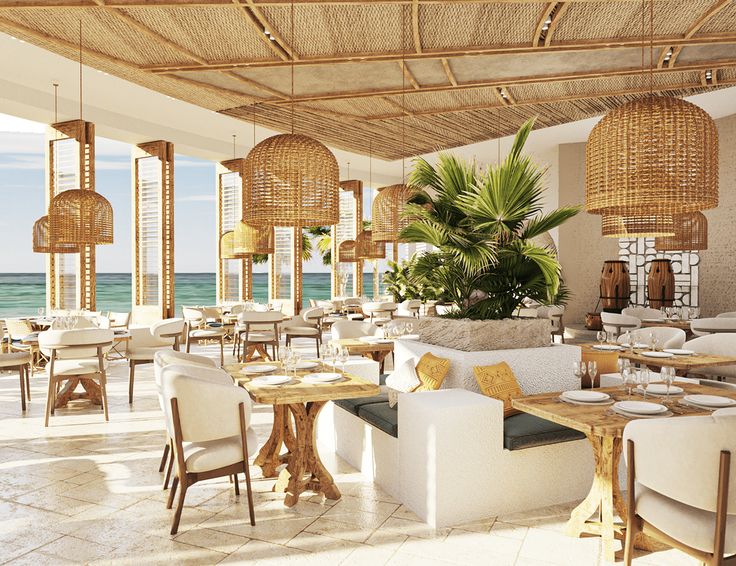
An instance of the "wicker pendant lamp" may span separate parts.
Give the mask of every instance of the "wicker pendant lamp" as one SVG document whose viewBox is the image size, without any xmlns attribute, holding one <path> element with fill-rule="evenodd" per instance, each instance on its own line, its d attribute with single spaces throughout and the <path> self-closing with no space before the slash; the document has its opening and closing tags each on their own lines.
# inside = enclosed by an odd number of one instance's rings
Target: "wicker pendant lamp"
<svg viewBox="0 0 736 566">
<path fill-rule="evenodd" d="M 675 233 L 673 236 L 656 238 L 654 246 L 657 251 L 695 251 L 706 250 L 708 247 L 708 229 L 707 218 L 700 212 L 694 212 L 681 215 L 675 216 L 674 220 L 675 226 Z"/>
<path fill-rule="evenodd" d="M 61 244 L 97 245 L 113 243 L 113 213 L 111 204 L 101 195 L 93 190 L 72 189 L 60 192 L 51 201 L 49 208 L 49 218 L 50 232 L 54 245 Z"/>
<path fill-rule="evenodd" d="M 356 240 L 345 240 L 339 243 L 338 250 L 338 262 L 345 263 L 354 263 L 358 261 L 358 258 L 356 252 Z"/>
<path fill-rule="evenodd" d="M 249 257 L 249 254 L 243 253 L 235 253 L 235 232 L 231 230 L 223 233 L 220 238 L 220 259 L 243 259 Z"/>
<path fill-rule="evenodd" d="M 394 242 L 400 241 L 399 235 L 402 230 L 411 223 L 411 219 L 403 214 L 404 207 L 414 195 L 418 192 L 416 188 L 403 184 L 397 184 L 381 188 L 373 201 L 372 210 L 372 235 L 373 241 Z"/>
<path fill-rule="evenodd" d="M 33 229 L 33 252 L 40 253 L 80 253 L 79 245 L 66 243 L 52 243 L 49 234 L 49 216 L 41 216 L 34 224 Z"/>
<path fill-rule="evenodd" d="M 606 237 L 625 238 L 638 238 L 671 236 L 675 234 L 675 224 L 672 216 L 628 216 L 624 217 L 611 215 L 604 215 L 602 218 L 602 235 Z"/>
<path fill-rule="evenodd" d="M 360 232 L 356 238 L 356 252 L 358 259 L 373 260 L 380 259 L 384 259 L 386 255 L 386 247 L 384 241 L 374 241 L 372 235 L 372 230 L 364 230 Z"/>
<path fill-rule="evenodd" d="M 254 254 L 270 254 L 274 253 L 274 232 L 273 228 L 268 226 L 260 227 L 256 227 L 242 221 L 240 221 L 236 226 L 234 233 L 234 253 L 247 255 Z"/>
</svg>

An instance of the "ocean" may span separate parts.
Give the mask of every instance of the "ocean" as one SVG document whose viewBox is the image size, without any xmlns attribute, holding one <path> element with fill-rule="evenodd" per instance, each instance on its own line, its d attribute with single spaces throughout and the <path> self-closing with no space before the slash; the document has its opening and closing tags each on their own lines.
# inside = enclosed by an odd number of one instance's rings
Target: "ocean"
<svg viewBox="0 0 736 566">
<path fill-rule="evenodd" d="M 38 308 L 45 306 L 45 273 L 0 273 L 0 318 L 31 315 L 37 314 Z M 131 301 L 132 286 L 130 273 L 98 273 L 96 290 L 97 298 L 97 310 L 104 311 L 126 312 L 131 309 Z M 214 273 L 177 273 L 175 281 L 175 300 L 177 306 L 196 304 L 212 305 L 216 303 L 216 282 Z M 304 306 L 308 305 L 308 299 L 330 299 L 330 273 L 303 273 L 303 288 Z M 267 303 L 267 273 L 257 273 L 253 275 L 254 299 L 259 302 Z M 364 273 L 364 295 L 372 296 L 372 273 Z"/>
</svg>

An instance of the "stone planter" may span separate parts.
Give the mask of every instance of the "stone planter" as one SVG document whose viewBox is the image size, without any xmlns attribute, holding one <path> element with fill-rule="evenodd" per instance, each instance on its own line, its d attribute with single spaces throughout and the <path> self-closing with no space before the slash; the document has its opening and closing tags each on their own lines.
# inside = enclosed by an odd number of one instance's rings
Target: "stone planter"
<svg viewBox="0 0 736 566">
<path fill-rule="evenodd" d="M 545 347 L 550 345 L 550 321 L 546 319 L 520 319 L 486 320 L 477 321 L 468 319 L 450 319 L 438 317 L 424 317 L 419 320 L 417 332 L 421 342 L 432 344 L 468 352 L 473 351 L 481 351 Z"/>
</svg>

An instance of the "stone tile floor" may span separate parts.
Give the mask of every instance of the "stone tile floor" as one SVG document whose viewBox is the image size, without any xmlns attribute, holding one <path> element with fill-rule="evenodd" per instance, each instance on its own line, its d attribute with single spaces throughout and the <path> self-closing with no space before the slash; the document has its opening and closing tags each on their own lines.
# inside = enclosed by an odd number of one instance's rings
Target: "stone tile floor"
<svg viewBox="0 0 736 566">
<path fill-rule="evenodd" d="M 250 527 L 245 496 L 236 497 L 230 482 L 213 480 L 195 485 L 188 494 L 178 535 L 168 535 L 173 512 L 166 509 L 161 475 L 157 472 L 164 440 L 163 427 L 150 365 L 138 366 L 134 404 L 127 403 L 127 365 L 120 361 L 112 363 L 109 375 L 110 423 L 105 423 L 101 412 L 82 400 L 56 412 L 47 430 L 43 426 L 46 379 L 39 373 L 32 378 L 32 401 L 25 415 L 21 415 L 17 374 L 0 373 L 0 563 L 41 565 L 82 563 L 123 565 L 244 563 L 262 565 L 398 565 L 409 566 L 472 565 L 603 565 L 598 538 L 569 539 L 562 531 L 573 503 L 435 530 L 334 455 L 321 453 L 344 495 L 340 501 L 325 501 L 319 496 L 304 497 L 292 510 L 282 506 L 283 495 L 270 492 L 273 481 L 262 479 L 258 468 L 252 468 L 257 525 Z M 641 565 L 687 565 L 696 563 L 675 550 L 640 555 L 635 562 Z M 271 421 L 271 408 L 257 405 L 252 420 L 261 441 L 267 439 Z M 216 348 L 204 346 L 193 351 L 217 357 Z"/>
</svg>

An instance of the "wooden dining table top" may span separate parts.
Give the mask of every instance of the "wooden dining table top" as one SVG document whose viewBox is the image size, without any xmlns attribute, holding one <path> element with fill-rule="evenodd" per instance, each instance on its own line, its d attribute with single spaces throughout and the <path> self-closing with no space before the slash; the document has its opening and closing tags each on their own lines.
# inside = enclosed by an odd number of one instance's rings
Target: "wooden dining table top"
<svg viewBox="0 0 736 566">
<path fill-rule="evenodd" d="M 241 371 L 248 366 L 269 365 L 277 366 L 276 374 L 285 374 L 282 363 L 277 362 L 259 362 L 227 365 L 224 369 L 228 372 L 238 385 L 247 390 L 253 400 L 259 403 L 276 405 L 314 402 L 373 396 L 380 393 L 379 386 L 361 378 L 331 367 L 326 371 L 342 374 L 342 378 L 336 382 L 318 383 L 303 382 L 304 375 L 324 371 L 320 366 L 307 370 L 297 370 L 296 375 L 290 383 L 274 386 L 265 386 L 254 384 L 252 380 L 262 374 L 245 374 Z"/>
<path fill-rule="evenodd" d="M 519 410 L 584 433 L 589 436 L 604 436 L 621 438 L 625 427 L 634 417 L 630 418 L 613 412 L 612 405 L 583 405 L 567 403 L 560 400 L 560 391 L 516 398 L 512 400 L 512 406 Z M 704 385 L 679 382 L 675 384 L 684 389 L 684 393 L 676 396 L 672 394 L 667 405 L 672 412 L 671 416 L 662 418 L 674 418 L 682 416 L 700 416 L 712 414 L 709 410 L 678 404 L 683 395 L 698 394 L 715 395 L 736 399 L 736 390 L 732 390 Z M 628 393 L 620 387 L 609 387 L 594 390 L 607 393 L 616 401 L 629 400 Z M 649 395 L 646 401 L 661 403 L 666 399 Z M 636 393 L 632 395 L 631 400 L 643 400 L 642 394 Z"/>
<path fill-rule="evenodd" d="M 663 319 L 656 321 L 642 321 L 641 326 L 643 328 L 665 327 L 670 328 L 676 328 L 681 329 L 685 331 L 690 331 L 690 322 L 692 321 L 677 319 L 678 320 L 668 319 Z"/>
<path fill-rule="evenodd" d="M 329 344 L 347 348 L 352 353 L 364 353 L 369 352 L 384 351 L 389 352 L 394 350 L 394 343 L 393 341 L 385 343 L 368 342 L 357 339 L 332 339 Z"/>
<path fill-rule="evenodd" d="M 728 365 L 736 365 L 736 357 L 711 354 L 673 355 L 672 357 L 661 358 L 642 355 L 648 349 L 634 349 L 633 352 L 627 349 L 617 350 L 602 350 L 595 348 L 596 344 L 582 344 L 580 346 L 583 351 L 589 352 L 614 354 L 639 364 L 655 366 L 664 366 L 673 367 L 678 370 L 692 370 L 700 368 L 721 366 Z"/>
</svg>

